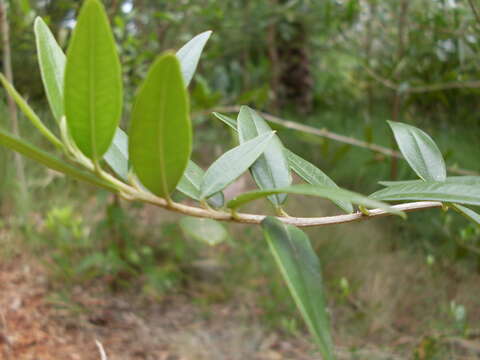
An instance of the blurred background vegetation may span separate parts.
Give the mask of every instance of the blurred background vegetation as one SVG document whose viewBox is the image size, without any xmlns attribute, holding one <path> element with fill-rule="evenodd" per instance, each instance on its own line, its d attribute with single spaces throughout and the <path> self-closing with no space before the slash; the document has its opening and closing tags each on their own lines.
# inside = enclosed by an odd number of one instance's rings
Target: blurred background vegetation
<svg viewBox="0 0 480 360">
<path fill-rule="evenodd" d="M 205 167 L 232 143 L 228 130 L 210 115 L 213 110 L 243 103 L 295 122 L 393 148 L 394 142 L 386 124 L 387 119 L 410 123 L 430 133 L 440 146 L 449 166 L 479 172 L 480 116 L 480 0 L 201 0 L 105 0 L 123 65 L 126 98 L 123 125 L 127 128 L 131 101 L 154 58 L 164 50 L 176 49 L 201 31 L 214 30 L 190 89 L 194 124 L 196 128 L 194 157 Z M 68 300 L 71 287 L 101 281 L 113 292 L 141 288 L 143 296 L 160 300 L 172 293 L 186 294 L 202 306 L 218 302 L 249 301 L 272 329 L 295 337 L 305 332 L 257 229 L 229 224 L 229 239 L 212 249 L 191 239 L 178 225 L 178 217 L 159 210 L 124 203 L 106 193 L 62 177 L 31 162 L 25 161 L 29 198 L 25 213 L 19 212 L 17 180 L 11 154 L 2 148 L 0 152 L 0 254 L 9 259 L 21 253 L 34 254 L 48 268 L 53 293 Z M 433 210 L 410 215 L 407 222 L 389 219 L 309 231 L 324 266 L 337 343 L 355 348 L 369 342 L 383 347 L 402 334 L 413 338 L 393 349 L 415 359 L 448 359 L 453 344 L 441 340 L 448 335 L 470 339 L 480 326 L 480 231 L 453 213 Z M 79 0 L 10 0 L 9 15 L 15 85 L 48 124 L 54 124 L 45 99 L 37 63 L 32 25 L 35 15 L 44 17 L 64 49 L 74 26 Z M 285 144 L 323 169 L 342 186 L 367 194 L 378 188 L 377 180 L 415 178 L 403 161 L 309 134 L 278 128 Z M 334 214 L 335 208 L 317 201 L 289 199 L 288 209 L 291 214 Z M 21 117 L 20 135 L 41 146 L 47 146 Z M 10 128 L 4 91 L 0 95 L 0 126 Z M 265 206 L 257 203 L 255 210 L 263 211 Z"/>
</svg>

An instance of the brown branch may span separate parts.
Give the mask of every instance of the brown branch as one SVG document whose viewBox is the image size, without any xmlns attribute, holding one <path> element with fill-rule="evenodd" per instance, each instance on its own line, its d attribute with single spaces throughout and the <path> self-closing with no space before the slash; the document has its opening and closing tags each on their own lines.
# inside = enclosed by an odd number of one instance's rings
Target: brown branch
<svg viewBox="0 0 480 360">
<path fill-rule="evenodd" d="M 468 0 L 469 4 L 476 19 L 479 24 L 480 24 L 480 15 L 474 3 L 473 4 L 473 0 Z"/>
</svg>

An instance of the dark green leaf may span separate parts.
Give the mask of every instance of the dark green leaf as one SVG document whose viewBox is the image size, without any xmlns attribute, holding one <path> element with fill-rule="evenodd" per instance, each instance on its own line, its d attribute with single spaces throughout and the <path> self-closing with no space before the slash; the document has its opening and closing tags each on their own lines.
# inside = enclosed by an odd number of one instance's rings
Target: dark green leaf
<svg viewBox="0 0 480 360">
<path fill-rule="evenodd" d="M 275 133 L 271 132 L 259 136 L 240 145 L 228 151 L 215 161 L 206 172 L 201 187 L 201 198 L 207 198 L 213 194 L 222 190 L 234 181 L 252 165 L 263 152 Z"/>
<path fill-rule="evenodd" d="M 37 17 L 35 21 L 34 28 L 36 39 L 36 45 L 39 64 L 42 79 L 44 87 L 50 107 L 55 119 L 59 122 L 64 113 L 64 77 L 66 58 L 62 50 L 56 41 L 49 28 L 41 18 Z"/>
<path fill-rule="evenodd" d="M 213 31 L 207 31 L 198 35 L 193 38 L 180 49 L 178 51 L 176 55 L 180 62 L 185 85 L 188 86 L 192 79 L 198 64 L 201 54 L 206 43 L 210 37 Z"/>
<path fill-rule="evenodd" d="M 277 135 L 275 135 L 262 154 L 254 163 L 250 168 L 253 178 L 260 189 L 267 189 L 282 188 L 291 185 L 292 179 L 286 157 L 284 153 L 284 147 Z M 246 106 L 242 106 L 238 116 L 237 125 L 240 143 L 244 143 L 262 134 L 271 132 L 272 130 L 268 124 L 259 116 L 257 112 Z M 267 197 L 275 206 L 279 206 L 285 202 L 286 198 L 286 194 L 275 194 Z"/>
<path fill-rule="evenodd" d="M 376 192 L 369 197 L 380 200 L 393 200 L 397 201 L 406 200 L 415 200 L 436 201 L 476 205 L 480 205 L 480 186 L 443 182 L 426 181 L 413 184 L 399 185 L 391 186 Z"/>
<path fill-rule="evenodd" d="M 180 225 L 183 231 L 189 236 L 197 240 L 205 243 L 212 246 L 219 244 L 226 240 L 228 236 L 228 234 L 224 226 L 215 220 L 203 218 L 189 217 L 185 217 L 180 220 Z"/>
<path fill-rule="evenodd" d="M 128 136 L 121 128 L 117 127 L 111 146 L 105 154 L 104 159 L 118 176 L 124 180 L 127 180 L 128 172 Z"/>
<path fill-rule="evenodd" d="M 428 181 L 443 181 L 446 177 L 446 167 L 441 153 L 437 146 L 430 136 L 421 130 L 413 126 L 398 122 L 388 121 L 389 124 L 392 129 L 399 148 L 401 152 L 411 167 L 421 179 Z"/>
<path fill-rule="evenodd" d="M 323 282 L 319 260 L 314 251 L 306 234 L 296 227 L 283 224 L 280 220 L 268 216 L 262 223 L 263 230 L 270 249 L 297 306 L 302 316 L 314 338 L 324 359 L 333 359 L 333 349 L 330 331 L 330 321 L 327 310 L 323 288 Z"/>
<path fill-rule="evenodd" d="M 108 149 L 111 143 L 121 116 L 122 106 L 122 73 L 114 40 L 103 5 L 99 0 L 86 0 L 80 12 L 67 53 L 67 60 L 65 74 L 65 110 L 69 130 L 78 148 L 88 157 L 94 160 L 99 160 Z"/>
<path fill-rule="evenodd" d="M 192 142 L 192 132 L 189 114 L 188 96 L 184 84 L 178 60 L 174 54 L 167 54 L 158 58 L 150 70 L 145 81 L 137 95 L 133 108 L 129 144 L 129 157 L 135 172 L 144 186 L 158 196 L 168 198 L 175 189 L 182 176 L 190 157 Z"/>
<path fill-rule="evenodd" d="M 316 185 L 321 185 L 334 188 L 339 188 L 337 184 L 332 180 L 324 173 L 314 165 L 295 154 L 286 148 L 285 150 L 290 168 L 309 184 Z M 343 201 L 336 200 L 332 201 L 339 206 L 343 210 L 348 213 L 353 213 L 353 207 L 351 203 Z"/>
</svg>

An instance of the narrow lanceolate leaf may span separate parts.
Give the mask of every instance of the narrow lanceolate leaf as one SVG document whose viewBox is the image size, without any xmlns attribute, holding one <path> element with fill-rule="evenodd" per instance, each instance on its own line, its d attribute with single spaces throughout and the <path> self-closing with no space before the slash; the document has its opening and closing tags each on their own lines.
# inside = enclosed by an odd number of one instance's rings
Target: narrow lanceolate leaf
<svg viewBox="0 0 480 360">
<path fill-rule="evenodd" d="M 202 183 L 200 196 L 202 199 L 207 198 L 213 194 L 222 190 L 243 174 L 258 158 L 263 152 L 275 133 L 271 132 L 261 135 L 238 146 L 228 151 L 215 161 L 206 172 Z"/>
<path fill-rule="evenodd" d="M 321 185 L 337 189 L 339 188 L 337 184 L 317 167 L 306 160 L 295 154 L 289 150 L 285 149 L 286 154 L 290 168 L 304 180 L 308 183 L 314 185 Z M 343 210 L 348 213 L 353 213 L 353 207 L 351 203 L 343 201 L 336 200 L 332 201 Z"/>
<path fill-rule="evenodd" d="M 87 172 L 80 170 L 61 160 L 32 145 L 27 143 L 0 129 L 0 143 L 9 148 L 54 170 L 63 173 L 72 177 L 107 189 L 112 191 L 116 191 L 116 188 L 108 182 Z"/>
<path fill-rule="evenodd" d="M 287 159 L 284 152 L 284 147 L 277 135 L 275 135 L 268 145 L 263 153 L 254 163 L 250 169 L 252 175 L 256 183 L 260 189 L 271 189 L 285 187 L 291 185 L 292 181 Z M 262 134 L 271 132 L 272 130 L 268 124 L 252 109 L 246 106 L 242 106 L 238 116 L 237 125 L 240 143 L 244 143 Z M 279 206 L 285 202 L 286 198 L 286 194 L 275 194 L 267 197 L 275 206 Z"/>
<path fill-rule="evenodd" d="M 144 83 L 141 87 L 133 105 L 129 142 L 129 157 L 136 174 L 145 187 L 157 195 L 166 198 L 174 191 L 186 167 L 191 154 L 192 132 L 188 108 L 188 99 L 178 60 L 174 54 L 167 54 L 158 58 L 150 70 Z"/>
<path fill-rule="evenodd" d="M 201 200 L 200 193 L 200 189 L 203 179 L 204 175 L 204 171 L 196 164 L 190 160 L 180 181 L 177 186 L 177 190 L 189 197 L 195 200 L 199 201 Z M 220 193 L 213 194 L 208 200 L 209 203 L 216 208 L 222 207 L 224 204 L 224 196 L 222 192 L 218 192 Z"/>
<path fill-rule="evenodd" d="M 475 185 L 480 186 L 480 176 L 451 176 L 453 177 L 448 177 L 443 181 L 446 183 L 454 183 L 468 185 Z M 403 181 L 381 181 L 378 183 L 384 186 L 407 185 L 419 184 L 424 182 L 424 180 L 407 180 Z"/>
<path fill-rule="evenodd" d="M 183 231 L 189 236 L 194 239 L 205 243 L 212 246 L 217 245 L 221 243 L 227 239 L 228 235 L 227 231 L 223 225 L 216 221 L 211 219 L 191 217 L 185 217 L 180 220 L 180 225 Z"/>
<path fill-rule="evenodd" d="M 393 131 L 397 143 L 401 152 L 410 166 L 421 179 L 429 181 L 441 181 L 446 179 L 446 167 L 441 153 L 437 146 L 430 136 L 421 130 L 413 126 L 398 122 L 388 121 L 389 124 Z"/>
<path fill-rule="evenodd" d="M 391 186 L 376 192 L 369 196 L 374 199 L 398 201 L 405 200 L 417 200 L 436 201 L 447 202 L 471 205 L 480 205 L 480 186 L 476 185 L 469 185 L 443 182 L 424 181 L 424 182 L 413 184 Z"/>
<path fill-rule="evenodd" d="M 217 112 L 213 112 L 213 115 L 228 126 L 234 130 L 237 131 L 237 121 L 227 116 Z"/>
<path fill-rule="evenodd" d="M 112 143 L 108 150 L 104 155 L 104 159 L 112 169 L 118 176 L 124 180 L 127 180 L 128 174 L 128 136 L 121 128 L 117 127 Z"/>
<path fill-rule="evenodd" d="M 24 114 L 40 132 L 43 135 L 53 144 L 57 147 L 61 149 L 63 146 L 62 142 L 44 125 L 41 120 L 33 110 L 23 98 L 16 90 L 8 81 L 4 76 L 4 75 L 0 73 L 0 81 L 3 85 L 7 92 L 14 100 L 18 106 Z"/>
<path fill-rule="evenodd" d="M 334 359 L 332 341 L 330 331 L 330 321 L 326 307 L 320 263 L 306 234 L 296 227 L 283 224 L 280 220 L 268 216 L 261 224 L 270 249 L 294 300 L 300 312 L 319 348 L 323 359 L 328 360 Z"/>
<path fill-rule="evenodd" d="M 121 116 L 122 106 L 122 74 L 113 36 L 104 7 L 99 0 L 86 0 L 80 12 L 67 53 L 67 59 L 65 73 L 64 105 L 69 130 L 78 148 L 88 157 L 98 161 L 108 149 L 111 143 Z"/>
<path fill-rule="evenodd" d="M 391 207 L 387 204 L 371 199 L 360 194 L 339 188 L 334 188 L 320 185 L 300 184 L 278 189 L 262 190 L 248 192 L 240 195 L 231 200 L 227 204 L 227 208 L 236 209 L 247 203 L 267 196 L 273 194 L 283 193 L 313 196 L 328 199 L 332 201 L 338 201 L 339 200 L 356 204 L 371 208 L 378 208 L 390 213 L 405 217 L 404 213 Z"/>
<path fill-rule="evenodd" d="M 35 21 L 34 28 L 36 40 L 36 46 L 38 58 L 42 80 L 50 107 L 55 119 L 59 122 L 64 113 L 64 77 L 66 58 L 62 50 L 56 41 L 49 28 L 41 18 L 37 17 Z"/>
<path fill-rule="evenodd" d="M 480 214 L 479 214 L 472 210 L 464 206 L 457 204 L 452 204 L 452 207 L 463 216 L 469 220 L 480 226 Z"/>
<path fill-rule="evenodd" d="M 188 42 L 180 49 L 178 51 L 176 55 L 180 62 L 185 85 L 188 86 L 192 79 L 198 65 L 199 60 L 204 47 L 211 35 L 213 31 L 207 31 L 198 35 L 193 38 Z"/>
</svg>

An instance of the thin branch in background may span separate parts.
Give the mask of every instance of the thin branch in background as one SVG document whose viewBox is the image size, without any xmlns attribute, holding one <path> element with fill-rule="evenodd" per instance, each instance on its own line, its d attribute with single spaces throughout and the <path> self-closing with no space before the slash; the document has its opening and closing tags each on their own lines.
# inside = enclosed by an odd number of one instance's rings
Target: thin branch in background
<svg viewBox="0 0 480 360">
<path fill-rule="evenodd" d="M 10 31 L 7 12 L 7 5 L 5 0 L 0 0 L 0 27 L 2 35 L 3 57 L 3 63 L 5 76 L 10 83 L 13 84 L 13 75 L 11 57 L 10 35 Z M 18 210 L 24 213 L 26 209 L 28 197 L 25 172 L 24 171 L 23 159 L 20 154 L 16 153 L 14 155 L 16 171 L 20 196 L 18 201 L 19 206 Z M 13 98 L 7 95 L 8 109 L 12 131 L 17 136 L 19 136 L 18 114 L 16 105 Z"/>
<path fill-rule="evenodd" d="M 476 19 L 479 24 L 480 24 L 480 15 L 474 3 L 474 0 L 468 0 L 469 4 Z"/>
</svg>

